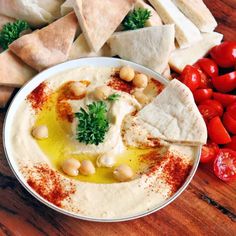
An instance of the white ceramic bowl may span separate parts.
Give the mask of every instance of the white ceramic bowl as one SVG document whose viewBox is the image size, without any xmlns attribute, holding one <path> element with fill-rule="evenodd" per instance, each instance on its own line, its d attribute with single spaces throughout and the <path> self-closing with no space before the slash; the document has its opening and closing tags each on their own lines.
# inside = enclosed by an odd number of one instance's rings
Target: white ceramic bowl
<svg viewBox="0 0 236 236">
<path fill-rule="evenodd" d="M 195 173 L 199 162 L 200 157 L 200 153 L 201 147 L 199 146 L 192 169 L 184 184 L 182 186 L 174 195 L 165 201 L 161 204 L 147 211 L 141 212 L 139 214 L 133 215 L 123 218 L 102 219 L 98 218 L 87 217 L 65 210 L 54 205 L 43 198 L 38 194 L 28 185 L 26 181 L 20 173 L 11 153 L 12 146 L 11 148 L 10 136 L 12 125 L 14 122 L 14 116 L 17 111 L 18 107 L 30 92 L 34 89 L 41 83 L 51 77 L 59 73 L 69 69 L 77 68 L 86 66 L 105 67 L 119 67 L 124 65 L 128 65 L 138 71 L 148 75 L 164 84 L 164 85 L 168 84 L 168 80 L 164 78 L 159 74 L 145 67 L 132 62 L 114 58 L 98 57 L 94 58 L 85 58 L 66 62 L 55 66 L 44 71 L 40 73 L 36 76 L 30 81 L 17 93 L 9 107 L 5 119 L 3 130 L 3 143 L 6 157 L 11 168 L 13 172 L 19 181 L 27 191 L 44 204 L 58 212 L 62 213 L 66 215 L 85 220 L 101 222 L 112 222 L 125 221 L 137 218 L 142 217 L 149 214 L 159 210 L 169 204 L 181 194 L 188 185 Z"/>
</svg>

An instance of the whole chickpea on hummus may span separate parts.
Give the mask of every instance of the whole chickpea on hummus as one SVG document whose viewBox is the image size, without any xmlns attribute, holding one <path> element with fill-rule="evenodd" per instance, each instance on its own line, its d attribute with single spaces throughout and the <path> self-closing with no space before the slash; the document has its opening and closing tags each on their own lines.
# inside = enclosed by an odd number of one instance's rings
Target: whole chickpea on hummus
<svg viewBox="0 0 236 236">
<path fill-rule="evenodd" d="M 191 93 L 186 86 L 173 79 L 166 87 L 156 80 L 127 66 L 119 68 L 107 67 L 85 67 L 68 70 L 46 80 L 30 93 L 25 101 L 19 106 L 14 128 L 11 135 L 11 140 L 14 152 L 14 157 L 26 181 L 37 193 L 50 202 L 59 207 L 84 216 L 103 218 L 113 218 L 124 217 L 148 210 L 170 198 L 182 185 L 190 173 L 196 154 L 198 146 L 206 142 L 206 130 L 204 122 L 194 103 Z"/>
</svg>

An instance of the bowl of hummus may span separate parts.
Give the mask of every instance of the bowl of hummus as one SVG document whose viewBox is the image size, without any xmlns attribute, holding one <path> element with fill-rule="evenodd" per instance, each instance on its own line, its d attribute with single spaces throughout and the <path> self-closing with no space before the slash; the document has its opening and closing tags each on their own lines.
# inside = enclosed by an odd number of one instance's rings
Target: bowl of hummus
<svg viewBox="0 0 236 236">
<path fill-rule="evenodd" d="M 3 135 L 4 148 L 10 167 L 22 185 L 36 198 L 54 210 L 73 217 L 86 220 L 107 222 L 124 221 L 144 216 L 160 209 L 172 202 L 185 189 L 192 178 L 197 168 L 199 160 L 201 145 L 205 143 L 207 138 L 206 126 L 194 102 L 191 91 L 184 85 L 176 79 L 169 81 L 153 71 L 140 65 L 120 59 L 103 57 L 80 59 L 64 63 L 43 71 L 26 84 L 16 95 L 10 106 L 5 119 Z"/>
</svg>

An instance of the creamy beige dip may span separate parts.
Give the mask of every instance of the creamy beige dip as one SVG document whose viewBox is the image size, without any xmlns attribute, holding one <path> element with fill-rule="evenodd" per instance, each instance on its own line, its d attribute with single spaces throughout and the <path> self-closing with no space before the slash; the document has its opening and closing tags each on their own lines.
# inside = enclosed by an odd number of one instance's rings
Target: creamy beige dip
<svg viewBox="0 0 236 236">
<path fill-rule="evenodd" d="M 157 168 L 148 173 L 137 174 L 133 180 L 126 182 L 105 184 L 84 182 L 73 178 L 69 178 L 58 171 L 56 171 L 64 188 L 69 190 L 74 189 L 70 194 L 63 199 L 60 205 L 55 204 L 66 210 L 83 216 L 99 218 L 121 218 L 137 214 L 154 208 L 160 205 L 173 194 L 173 186 L 170 180 L 163 176 L 163 170 L 167 170 L 167 165 L 177 157 L 184 163 L 191 166 L 197 153 L 197 149 L 193 147 L 165 144 L 164 149 L 167 157 L 159 164 Z M 104 152 L 111 151 L 115 154 L 121 154 L 127 147 L 127 145 L 140 147 L 140 143 L 149 143 L 150 139 L 145 141 L 149 129 L 132 129 L 129 114 L 142 107 L 131 94 L 122 91 L 118 91 L 111 88 L 116 93 L 120 94 L 120 99 L 113 103 L 106 102 L 108 109 L 108 114 L 110 126 L 103 143 L 96 145 L 79 143 L 75 138 L 76 119 L 71 123 L 70 144 L 72 148 L 68 148 L 67 155 L 82 154 L 96 155 Z M 35 166 L 44 165 L 55 171 L 55 168 L 47 155 L 45 155 L 37 141 L 31 136 L 31 129 L 35 124 L 37 115 L 31 105 L 29 101 L 25 99 L 19 107 L 17 114 L 15 116 L 14 127 L 11 134 L 11 141 L 14 158 L 26 182 L 31 177 L 40 179 L 40 173 L 34 174 Z M 50 78 L 46 81 L 48 91 L 54 91 L 68 81 L 90 81 L 88 88 L 87 96 L 79 100 L 72 100 L 68 101 L 73 111 L 78 113 L 78 109 L 92 102 L 93 98 L 89 94 L 97 87 L 107 83 L 116 69 L 112 68 L 102 68 L 86 67 L 66 71 Z M 125 128 L 125 136 L 123 133 Z M 126 121 L 124 125 L 124 118 Z"/>
</svg>

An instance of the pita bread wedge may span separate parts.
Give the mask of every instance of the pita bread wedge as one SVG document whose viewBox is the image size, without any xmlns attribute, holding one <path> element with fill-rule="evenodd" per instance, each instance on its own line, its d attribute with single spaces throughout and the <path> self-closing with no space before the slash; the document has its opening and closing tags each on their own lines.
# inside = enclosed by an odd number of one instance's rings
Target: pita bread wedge
<svg viewBox="0 0 236 236">
<path fill-rule="evenodd" d="M 60 6 L 63 2 L 63 0 L 42 0 L 44 1 L 34 0 L 0 0 L 0 14 L 6 15 L 13 18 L 25 20 L 30 24 L 33 26 L 37 26 L 44 25 L 51 22 L 56 19 L 60 16 Z"/>
<path fill-rule="evenodd" d="M 103 44 L 105 45 L 97 52 L 92 51 L 88 45 L 83 33 L 74 41 L 74 42 L 70 50 L 68 60 L 72 60 L 85 57 L 91 57 L 106 56 L 110 56 L 110 50 L 107 44 Z"/>
<path fill-rule="evenodd" d="M 191 64 L 193 64 L 199 59 L 203 57 L 208 53 L 210 49 L 216 45 L 220 44 L 221 41 L 223 37 L 223 35 L 219 33 L 215 32 L 210 32 L 212 33 L 202 33 L 202 40 L 192 45 L 191 47 L 183 49 L 178 48 L 172 52 L 170 56 L 169 63 L 172 69 L 178 72 L 181 72 L 187 64 L 193 65 Z"/>
<path fill-rule="evenodd" d="M 111 37 L 107 42 L 111 49 L 111 55 L 114 56 L 118 55 L 119 57 L 141 64 L 150 68 L 160 73 L 162 73 L 167 66 L 170 54 L 173 48 L 175 31 L 174 29 L 174 25 L 164 25 L 158 26 L 148 27 L 136 30 L 120 32 L 114 33 Z"/>
<path fill-rule="evenodd" d="M 10 87 L 8 87 L 0 86 L 0 108 L 4 108 L 8 102 L 12 94 L 13 94 L 14 88 Z"/>
<path fill-rule="evenodd" d="M 60 11 L 62 16 L 63 16 L 71 12 L 72 10 L 73 12 L 73 4 L 74 0 L 67 0 L 61 5 L 61 9 Z"/>
<path fill-rule="evenodd" d="M 16 56 L 11 52 L 8 49 L 0 54 L 0 85 L 16 87 L 20 87 L 23 85 L 34 76 L 37 72 L 30 67 L 28 65 L 21 61 L 21 59 Z"/>
<path fill-rule="evenodd" d="M 143 8 L 149 10 L 151 13 L 151 17 L 146 21 L 145 26 L 146 27 L 162 25 L 162 22 L 160 17 L 157 13 L 150 5 L 146 3 L 142 0 L 137 0 L 134 6 L 135 9 Z"/>
<path fill-rule="evenodd" d="M 208 8 L 207 7 L 202 0 L 173 0 L 173 1 L 178 8 L 198 27 L 201 32 L 213 32 L 217 25 L 217 23 L 215 19 Z"/>
<path fill-rule="evenodd" d="M 205 123 L 196 105 L 191 91 L 183 84 L 179 80 L 173 79 L 167 86 L 151 103 L 146 106 L 137 114 L 137 118 L 140 119 L 149 126 L 150 126 L 153 134 L 155 134 L 155 138 L 161 139 L 165 141 L 178 143 L 187 144 L 195 146 L 196 145 L 205 144 L 207 140 L 207 131 Z"/>
<path fill-rule="evenodd" d="M 15 41 L 9 45 L 10 50 L 18 56 L 26 63 L 37 70 L 40 71 L 49 67 L 65 61 L 67 60 L 69 53 L 71 47 L 76 33 L 77 27 L 77 21 L 76 17 L 74 13 L 70 13 L 49 25 L 39 30 L 27 35 L 23 36 Z"/>
<path fill-rule="evenodd" d="M 188 47 L 201 39 L 201 35 L 199 29 L 181 12 L 174 4 L 171 0 L 148 0 L 155 9 L 162 20 L 165 24 L 175 24 L 176 36 L 177 41 L 180 47 L 180 48 L 184 48 Z"/>
<path fill-rule="evenodd" d="M 82 30 L 90 48 L 96 52 L 101 48 L 116 29 L 122 21 L 126 15 L 132 7 L 135 0 L 101 0 L 74 0 L 74 9 L 78 18 L 80 26 Z"/>
</svg>

